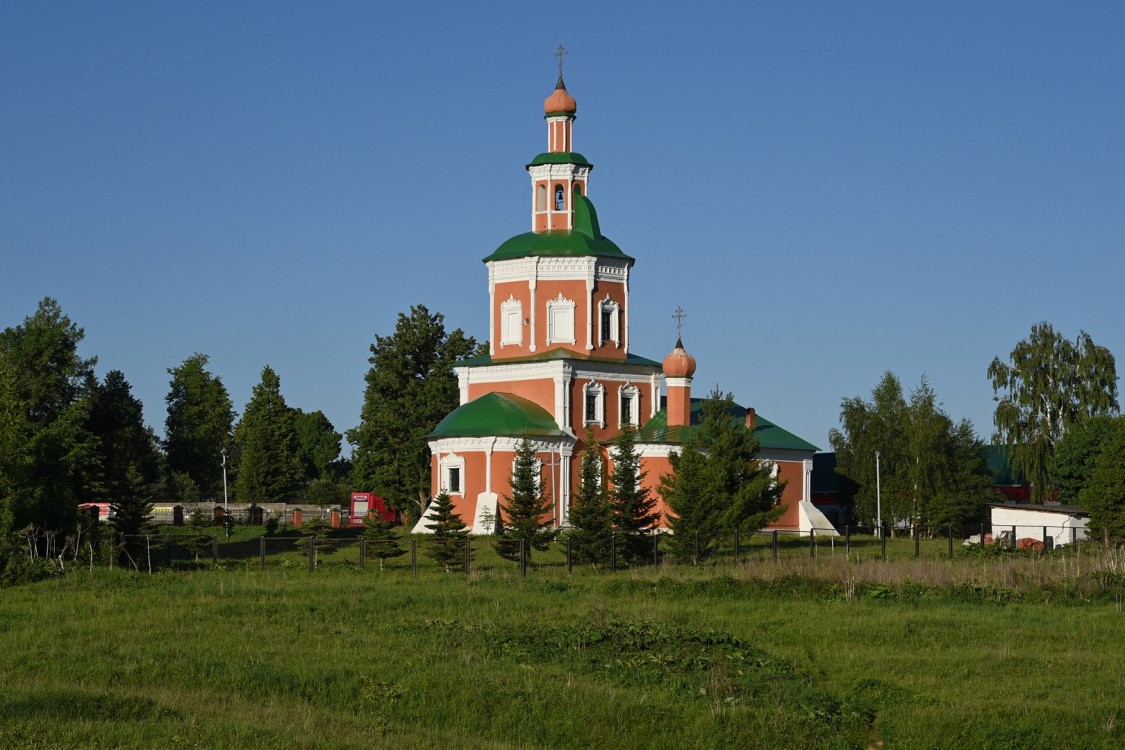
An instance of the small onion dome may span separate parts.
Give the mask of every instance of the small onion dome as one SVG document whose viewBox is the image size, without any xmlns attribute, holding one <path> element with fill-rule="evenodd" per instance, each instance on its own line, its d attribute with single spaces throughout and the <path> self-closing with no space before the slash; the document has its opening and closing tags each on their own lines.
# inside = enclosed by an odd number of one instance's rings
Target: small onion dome
<svg viewBox="0 0 1125 750">
<path fill-rule="evenodd" d="M 576 101 L 567 91 L 561 75 L 560 75 L 555 89 L 550 96 L 547 97 L 544 104 L 545 115 L 564 114 L 568 114 L 572 115 L 576 112 L 577 106 Z"/>
<path fill-rule="evenodd" d="M 664 375 L 668 377 L 692 377 L 696 370 L 696 360 L 683 348 L 681 340 L 678 339 L 675 347 L 672 352 L 665 357 L 662 364 Z"/>
</svg>

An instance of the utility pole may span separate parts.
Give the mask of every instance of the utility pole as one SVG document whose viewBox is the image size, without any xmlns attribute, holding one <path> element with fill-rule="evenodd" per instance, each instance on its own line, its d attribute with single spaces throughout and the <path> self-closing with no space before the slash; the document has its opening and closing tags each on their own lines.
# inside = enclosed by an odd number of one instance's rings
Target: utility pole
<svg viewBox="0 0 1125 750">
<path fill-rule="evenodd" d="M 878 534 L 881 538 L 883 534 L 883 529 L 881 517 L 881 487 L 880 464 L 880 452 L 875 450 L 876 466 L 877 492 L 877 520 Z"/>
<path fill-rule="evenodd" d="M 221 450 L 224 488 L 224 516 L 229 515 L 228 488 L 227 481 L 227 459 L 228 453 L 225 445 Z"/>
</svg>

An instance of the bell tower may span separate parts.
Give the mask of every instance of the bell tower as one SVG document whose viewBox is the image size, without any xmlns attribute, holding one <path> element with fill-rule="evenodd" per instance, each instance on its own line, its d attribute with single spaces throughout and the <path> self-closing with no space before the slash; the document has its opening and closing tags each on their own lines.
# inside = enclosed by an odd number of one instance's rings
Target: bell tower
<svg viewBox="0 0 1125 750">
<path fill-rule="evenodd" d="M 562 69 L 566 50 L 560 45 L 557 51 L 559 73 L 555 89 L 544 101 L 544 116 L 548 126 L 548 149 L 527 165 L 532 185 L 532 230 L 537 233 L 552 231 L 568 231 L 574 228 L 574 195 L 587 195 L 588 179 L 592 166 L 582 155 L 573 151 L 573 128 L 577 107 L 575 100 L 566 89 Z"/>
</svg>

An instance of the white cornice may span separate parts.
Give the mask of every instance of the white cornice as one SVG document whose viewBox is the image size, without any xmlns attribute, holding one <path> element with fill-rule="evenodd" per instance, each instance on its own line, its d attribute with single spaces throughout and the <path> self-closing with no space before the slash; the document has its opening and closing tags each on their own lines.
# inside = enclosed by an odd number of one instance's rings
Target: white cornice
<svg viewBox="0 0 1125 750">
<path fill-rule="evenodd" d="M 462 454 L 469 452 L 515 452 L 523 441 L 523 437 L 491 436 L 482 436 L 468 437 L 463 436 L 435 439 L 427 442 L 432 454 L 439 457 L 439 464 L 445 455 L 452 453 Z M 567 435 L 555 438 L 537 437 L 529 438 L 530 445 L 537 452 L 561 452 L 564 458 L 571 456 L 576 439 Z"/>
</svg>

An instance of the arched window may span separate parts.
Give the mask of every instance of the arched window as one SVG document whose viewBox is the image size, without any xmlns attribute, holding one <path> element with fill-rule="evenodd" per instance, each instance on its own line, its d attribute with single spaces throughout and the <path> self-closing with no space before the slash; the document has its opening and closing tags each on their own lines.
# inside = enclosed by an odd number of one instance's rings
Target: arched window
<svg viewBox="0 0 1125 750">
<path fill-rule="evenodd" d="M 563 184 L 557 184 L 555 187 L 555 203 L 554 207 L 556 211 L 560 211 L 565 210 L 565 190 Z"/>
<path fill-rule="evenodd" d="M 537 195 L 536 210 L 542 212 L 547 210 L 547 186 L 544 184 L 540 184 L 537 189 Z"/>
<path fill-rule="evenodd" d="M 577 195 L 582 195 L 582 187 L 581 183 L 576 182 L 573 186 L 573 192 Z"/>
<path fill-rule="evenodd" d="M 625 385 L 620 388 L 619 403 L 619 422 L 620 426 L 630 425 L 635 426 L 639 425 L 638 418 L 639 398 L 640 392 L 635 386 L 629 385 Z"/>
</svg>

